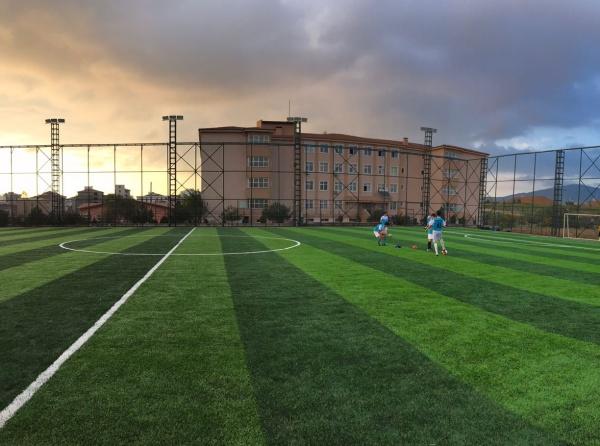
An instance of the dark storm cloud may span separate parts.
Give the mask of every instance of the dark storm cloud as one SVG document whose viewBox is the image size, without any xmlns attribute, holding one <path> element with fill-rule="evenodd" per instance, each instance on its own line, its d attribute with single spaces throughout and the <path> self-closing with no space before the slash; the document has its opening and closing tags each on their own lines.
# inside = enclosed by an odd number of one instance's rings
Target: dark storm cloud
<svg viewBox="0 0 600 446">
<path fill-rule="evenodd" d="M 483 150 L 502 151 L 496 141 L 520 136 L 537 127 L 565 128 L 594 126 L 600 119 L 597 107 L 600 91 L 600 54 L 593 48 L 600 37 L 600 28 L 596 23 L 600 10 L 598 1 L 521 0 L 505 1 L 315 1 L 300 2 L 259 0 L 189 1 L 58 1 L 3 2 L 0 8 L 0 26 L 12 33 L 13 57 L 62 75 L 86 75 L 100 60 L 107 61 L 154 85 L 196 101 L 203 97 L 203 107 L 211 107 L 210 101 L 231 101 L 231 108 L 244 99 L 254 106 L 266 97 L 286 97 L 295 91 L 307 112 L 322 119 L 318 125 L 329 130 L 368 132 L 371 136 L 420 138 L 419 125 L 431 125 L 441 129 L 436 141 L 470 146 L 477 142 Z M 247 117 L 260 118 L 263 110 L 248 110 Z"/>
</svg>

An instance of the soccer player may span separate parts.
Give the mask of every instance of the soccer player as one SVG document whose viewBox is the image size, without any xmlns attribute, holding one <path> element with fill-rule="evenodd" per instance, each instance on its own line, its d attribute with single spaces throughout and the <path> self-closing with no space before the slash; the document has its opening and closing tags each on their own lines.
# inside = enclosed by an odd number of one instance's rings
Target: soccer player
<svg viewBox="0 0 600 446">
<path fill-rule="evenodd" d="M 380 218 L 380 223 L 384 225 L 385 226 L 389 226 L 389 217 L 387 211 L 385 211 Z"/>
<path fill-rule="evenodd" d="M 433 231 L 433 243 L 436 256 L 438 256 L 438 247 L 437 242 L 440 241 L 442 249 L 442 254 L 446 255 L 447 251 L 445 247 L 445 243 L 443 239 L 443 234 L 442 236 L 443 229 L 446 225 L 445 220 L 441 217 L 441 213 L 442 212 L 438 211 L 436 217 L 431 222 L 428 226 L 428 228 L 431 227 Z"/>
<path fill-rule="evenodd" d="M 378 244 L 380 246 L 385 246 L 386 244 L 387 229 L 384 224 L 380 223 L 373 228 L 373 232 L 376 238 L 377 238 Z"/>
<path fill-rule="evenodd" d="M 430 251 L 432 247 L 433 235 L 433 229 L 431 225 L 437 214 L 433 213 L 431 215 L 427 217 L 427 224 L 425 228 L 427 233 L 427 252 L 431 252 Z"/>
</svg>

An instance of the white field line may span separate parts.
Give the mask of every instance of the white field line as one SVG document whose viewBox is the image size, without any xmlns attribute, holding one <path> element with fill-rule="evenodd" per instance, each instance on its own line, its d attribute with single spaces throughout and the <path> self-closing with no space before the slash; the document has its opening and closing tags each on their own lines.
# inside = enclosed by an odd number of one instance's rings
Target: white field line
<svg viewBox="0 0 600 446">
<path fill-rule="evenodd" d="M 171 254 L 174 256 L 215 256 L 238 255 L 246 255 L 284 251 L 295 248 L 301 245 L 301 242 L 293 239 L 278 237 L 268 237 L 248 235 L 249 236 L 231 235 L 200 235 L 195 237 L 213 237 L 226 238 L 230 237 L 235 238 L 256 238 L 278 240 L 283 240 L 293 242 L 293 244 L 287 247 L 268 250 L 247 251 L 235 252 L 207 253 L 181 253 Z M 98 251 L 72 248 L 66 245 L 82 241 L 87 241 L 91 239 L 81 239 L 79 240 L 73 240 L 61 243 L 58 246 L 63 249 L 75 252 L 112 255 L 131 256 L 162 256 L 162 253 L 131 253 Z M 134 235 L 120 237 L 116 236 L 104 237 L 99 237 L 93 238 L 93 240 L 104 239 L 111 239 L 130 238 L 151 236 L 153 235 Z"/>
<path fill-rule="evenodd" d="M 476 234 L 465 234 L 464 236 L 467 238 L 497 243 L 514 244 L 527 244 L 539 246 L 555 247 L 573 249 L 577 249 L 591 251 L 600 252 L 600 249 L 592 248 L 588 247 L 560 244 L 542 242 L 523 240 L 518 240 L 514 239 L 508 240 L 503 240 L 498 237 L 489 237 L 483 236 Z M 456 236 L 458 234 L 452 234 Z"/>
<path fill-rule="evenodd" d="M 0 429 L 13 417 L 20 408 L 30 400 L 33 396 L 59 369 L 63 364 L 87 342 L 106 322 L 136 291 L 166 260 L 196 228 L 192 228 L 186 235 L 182 237 L 176 245 L 167 253 L 106 312 L 82 335 L 44 371 L 20 394 L 4 409 L 0 413 Z"/>
</svg>

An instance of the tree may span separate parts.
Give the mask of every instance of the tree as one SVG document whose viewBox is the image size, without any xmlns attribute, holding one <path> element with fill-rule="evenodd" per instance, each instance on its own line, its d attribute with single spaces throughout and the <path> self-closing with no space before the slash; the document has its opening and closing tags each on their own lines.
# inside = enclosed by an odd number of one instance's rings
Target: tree
<svg viewBox="0 0 600 446">
<path fill-rule="evenodd" d="M 274 202 L 269 206 L 263 209 L 261 216 L 261 220 L 270 220 L 277 223 L 282 223 L 289 218 L 291 213 L 289 208 L 283 204 L 278 202 Z"/>
<path fill-rule="evenodd" d="M 225 222 L 235 222 L 240 220 L 241 218 L 238 208 L 231 206 L 229 206 L 223 211 L 222 216 L 222 220 Z"/>
<path fill-rule="evenodd" d="M 24 221 L 24 225 L 31 226 L 44 225 L 49 224 L 49 217 L 45 214 L 43 212 L 38 206 L 32 208 L 30 212 L 26 217 Z"/>
<path fill-rule="evenodd" d="M 379 222 L 382 215 L 383 215 L 384 211 L 383 209 L 373 209 L 370 213 L 368 220 L 370 222 Z"/>
<path fill-rule="evenodd" d="M 177 222 L 185 223 L 186 222 L 191 222 L 196 224 L 204 220 L 204 218 L 208 213 L 208 204 L 202 199 L 201 192 L 197 190 L 188 189 L 180 194 L 180 200 L 177 201 L 175 212 Z"/>
</svg>

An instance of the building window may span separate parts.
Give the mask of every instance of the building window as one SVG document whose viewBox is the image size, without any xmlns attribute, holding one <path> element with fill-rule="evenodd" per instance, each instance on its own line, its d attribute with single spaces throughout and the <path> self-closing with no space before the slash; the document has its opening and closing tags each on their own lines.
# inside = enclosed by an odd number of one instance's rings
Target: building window
<svg viewBox="0 0 600 446">
<path fill-rule="evenodd" d="M 369 183 L 363 183 L 363 192 L 371 192 L 371 184 Z"/>
<path fill-rule="evenodd" d="M 378 191 L 381 192 L 385 192 L 387 191 L 385 185 L 386 184 L 378 184 Z"/>
<path fill-rule="evenodd" d="M 398 168 L 397 166 L 393 166 L 392 168 L 391 166 L 391 176 L 398 176 Z"/>
<path fill-rule="evenodd" d="M 320 181 L 319 186 L 319 190 L 322 191 L 327 191 L 328 189 L 328 181 Z"/>
<path fill-rule="evenodd" d="M 372 174 L 372 166 L 370 165 L 364 165 L 363 168 L 363 173 L 368 175 Z"/>
<path fill-rule="evenodd" d="M 401 170 L 401 174 L 404 174 L 405 170 L 402 166 Z"/>
<path fill-rule="evenodd" d="M 320 153 L 329 153 L 329 146 L 325 144 L 321 144 L 320 147 Z"/>
<path fill-rule="evenodd" d="M 328 207 L 328 201 L 326 200 L 320 200 L 320 209 L 327 209 Z"/>
<path fill-rule="evenodd" d="M 335 208 L 340 209 L 342 209 L 342 201 L 340 200 L 335 200 L 334 203 Z"/>
<path fill-rule="evenodd" d="M 309 199 L 305 200 L 305 208 L 308 209 L 313 209 L 314 205 L 313 201 L 312 199 Z"/>
<path fill-rule="evenodd" d="M 248 137 L 248 142 L 251 143 L 258 144 L 265 143 L 269 143 L 270 141 L 270 135 L 266 134 L 249 134 Z"/>
<path fill-rule="evenodd" d="M 397 202 L 390 202 L 390 210 L 396 210 L 397 208 Z"/>
<path fill-rule="evenodd" d="M 455 169 L 448 169 L 448 170 L 444 172 L 444 176 L 451 179 L 457 177 L 459 173 L 459 170 Z"/>
<path fill-rule="evenodd" d="M 390 192 L 393 193 L 397 193 L 398 191 L 398 185 L 396 184 L 390 184 Z"/>
<path fill-rule="evenodd" d="M 379 150 L 378 151 L 378 156 L 380 157 L 384 157 L 385 155 L 385 150 L 381 149 Z"/>
<path fill-rule="evenodd" d="M 378 168 L 378 175 L 383 175 L 385 174 L 385 170 L 383 165 L 379 165 Z"/>
<path fill-rule="evenodd" d="M 355 155 L 356 154 L 358 149 L 357 148 L 356 146 L 352 146 L 347 150 L 349 150 L 349 154 L 351 155 Z"/>
<path fill-rule="evenodd" d="M 354 174 L 358 173 L 357 164 L 350 164 L 349 167 L 349 173 Z"/>
<path fill-rule="evenodd" d="M 348 190 L 352 192 L 356 192 L 357 190 L 357 184 L 355 180 L 348 185 Z"/>
<path fill-rule="evenodd" d="M 315 145 L 311 143 L 307 143 L 305 146 L 305 153 L 307 154 L 311 154 L 315 153 Z"/>
<path fill-rule="evenodd" d="M 334 168 L 334 173 L 343 173 L 343 163 L 335 163 Z"/>
<path fill-rule="evenodd" d="M 399 158 L 399 152 L 395 150 L 394 149 L 391 153 L 391 158 Z"/>
<path fill-rule="evenodd" d="M 269 186 L 269 178 L 267 177 L 251 177 L 253 178 L 248 178 L 248 188 L 268 188 Z"/>
<path fill-rule="evenodd" d="M 363 154 L 366 156 L 371 156 L 372 154 L 372 149 L 370 148 L 364 148 L 363 150 Z"/>
<path fill-rule="evenodd" d="M 458 153 L 454 152 L 445 152 L 445 156 L 446 158 L 455 159 L 461 159 L 460 155 Z"/>
<path fill-rule="evenodd" d="M 343 151 L 343 146 L 339 145 L 336 145 L 334 149 L 335 153 L 339 155 L 341 155 Z"/>
<path fill-rule="evenodd" d="M 259 209 L 266 208 L 268 204 L 268 200 L 266 199 L 251 199 L 250 202 L 250 207 L 254 209 Z"/>
<path fill-rule="evenodd" d="M 334 191 L 338 193 L 343 191 L 343 183 L 339 181 L 335 181 L 334 186 Z"/>
<path fill-rule="evenodd" d="M 328 168 L 328 162 L 320 162 L 319 165 L 319 171 L 322 173 L 327 173 L 329 169 Z"/>
<path fill-rule="evenodd" d="M 453 187 L 443 187 L 442 190 L 442 194 L 445 195 L 449 196 L 453 196 L 457 195 L 456 189 Z"/>
<path fill-rule="evenodd" d="M 313 162 L 311 161 L 306 161 L 305 168 L 306 166 L 306 172 L 313 172 L 314 166 Z"/>
<path fill-rule="evenodd" d="M 269 162 L 267 157 L 265 156 L 250 156 L 252 157 L 248 157 L 248 166 L 251 167 L 255 167 L 262 168 L 267 167 L 269 166 Z"/>
<path fill-rule="evenodd" d="M 305 185 L 306 191 L 313 191 L 314 189 L 314 181 L 312 180 L 306 180 Z"/>
</svg>

